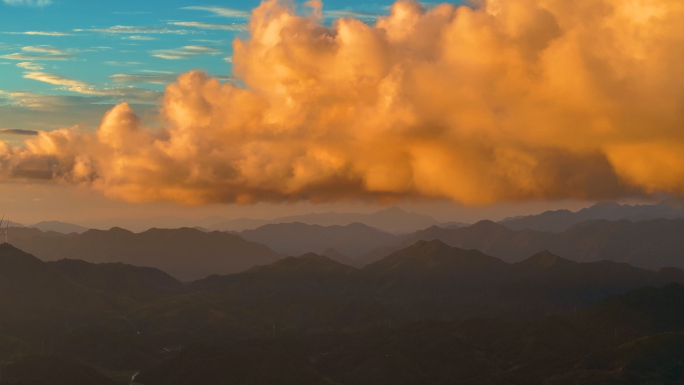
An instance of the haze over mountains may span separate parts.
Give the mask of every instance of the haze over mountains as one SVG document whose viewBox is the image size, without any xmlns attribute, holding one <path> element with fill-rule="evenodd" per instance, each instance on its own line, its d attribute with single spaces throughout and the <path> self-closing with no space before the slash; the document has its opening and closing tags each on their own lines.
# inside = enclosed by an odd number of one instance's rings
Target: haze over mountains
<svg viewBox="0 0 684 385">
<path fill-rule="evenodd" d="M 297 222 L 266 225 L 253 230 L 246 230 L 239 233 L 240 236 L 250 241 L 265 244 L 279 252 L 288 255 L 299 255 L 311 252 L 321 254 L 329 249 L 333 249 L 348 257 L 357 258 L 377 248 L 395 245 L 398 241 L 398 237 L 360 223 L 354 223 L 344 226 L 336 225 L 328 226 L 312 225 Z"/>
<path fill-rule="evenodd" d="M 589 220 L 607 220 L 611 221 L 626 220 L 634 222 L 662 218 L 667 219 L 684 218 L 684 206 L 678 202 L 665 201 L 654 205 L 623 205 L 613 202 L 602 202 L 576 212 L 566 210 L 548 211 L 540 214 L 520 217 L 507 218 L 499 222 L 507 227 L 516 230 L 528 229 L 542 231 L 562 232 L 574 225 Z"/>
<path fill-rule="evenodd" d="M 344 226 L 354 223 L 360 223 L 394 235 L 407 234 L 436 225 L 443 228 L 461 228 L 469 225 L 457 219 L 444 222 L 439 221 L 427 215 L 412 213 L 395 206 L 373 213 L 316 213 L 265 219 L 244 218 L 228 219 L 218 216 L 195 219 L 172 217 L 142 218 L 138 219 L 126 218 L 118 218 L 80 223 L 76 224 L 58 221 L 45 221 L 28 226 L 45 231 L 52 231 L 68 234 L 74 232 L 81 233 L 88 229 L 96 229 L 107 230 L 114 227 L 122 228 L 135 232 L 142 232 L 152 228 L 180 228 L 185 227 L 201 229 L 205 231 L 218 231 L 239 232 L 256 229 L 271 224 L 300 223 L 325 227 L 334 226 Z M 637 221 L 662 218 L 669 219 L 684 218 L 684 209 L 681 203 L 670 201 L 664 201 L 653 205 L 623 205 L 612 202 L 602 202 L 576 212 L 565 210 L 549 211 L 534 215 L 506 218 L 498 222 L 509 228 L 516 230 L 528 229 L 542 231 L 561 232 L 576 224 L 589 220 L 622 220 Z M 10 227 L 27 227 L 15 222 L 11 222 Z"/>
<path fill-rule="evenodd" d="M 533 254 L 546 250 L 571 260 L 585 262 L 610 260 L 655 270 L 665 267 L 684 267 L 684 219 L 658 219 L 635 222 L 598 220 L 581 222 L 560 233 L 513 229 L 487 220 L 466 227 L 444 228 L 433 226 L 410 234 L 393 235 L 363 224 L 355 223 L 344 226 L 324 226 L 299 223 L 273 224 L 235 234 L 215 231 L 209 232 L 193 229 L 151 229 L 141 233 L 115 228 L 108 230 L 89 230 L 83 233 L 63 234 L 51 231 L 43 232 L 34 228 L 10 228 L 11 242 L 44 260 L 75 258 L 98 263 L 112 263 L 121 262 L 159 268 L 183 281 L 202 278 L 212 274 L 223 274 L 242 271 L 254 266 L 275 261 L 284 257 L 310 253 L 323 254 L 337 261 L 351 266 L 362 267 L 381 259 L 393 252 L 422 240 L 440 240 L 449 245 L 466 249 L 475 249 L 508 262 L 518 262 Z"/>
<path fill-rule="evenodd" d="M 182 280 L 190 280 L 204 277 L 210 274 L 225 274 L 244 270 L 255 265 L 269 263 L 283 257 L 266 246 L 247 241 L 236 235 L 219 232 L 206 233 L 195 229 L 151 229 L 141 233 L 134 233 L 124 229 L 114 228 L 106 231 L 98 230 L 89 230 L 82 234 L 74 234 L 65 235 L 53 232 L 42 232 L 37 229 L 18 229 L 12 229 L 12 244 L 38 256 L 43 260 L 52 261 L 66 258 L 83 260 L 98 263 L 121 262 L 144 266 L 156 267 Z"/>
<path fill-rule="evenodd" d="M 607 260 L 630 263 L 636 266 L 652 269 L 670 266 L 684 268 L 684 219 L 656 219 L 636 222 L 626 220 L 616 221 L 601 220 L 582 222 L 560 233 L 525 230 L 516 231 L 490 221 L 482 221 L 468 227 L 459 229 L 445 229 L 433 227 L 414 233 L 404 244 L 409 244 L 418 240 L 431 240 L 438 239 L 452 246 L 469 249 L 473 248 L 511 262 L 519 261 L 536 252 L 547 250 L 572 260 L 584 262 Z"/>
</svg>

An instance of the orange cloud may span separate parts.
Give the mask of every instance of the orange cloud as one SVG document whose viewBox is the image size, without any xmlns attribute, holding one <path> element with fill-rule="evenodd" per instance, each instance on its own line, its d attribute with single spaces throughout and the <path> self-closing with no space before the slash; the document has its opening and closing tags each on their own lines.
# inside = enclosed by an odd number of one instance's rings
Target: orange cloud
<svg viewBox="0 0 684 385">
<path fill-rule="evenodd" d="M 136 201 L 168 200 L 191 204 L 226 202 L 427 199 L 449 199 L 473 206 L 501 201 L 566 198 L 599 199 L 660 192 L 684 195 L 684 56 L 684 3 L 667 0 L 490 0 L 471 7 L 443 4 L 426 11 L 418 2 L 400 1 L 391 6 L 391 14 L 372 25 L 350 17 L 336 20 L 331 28 L 322 23 L 321 1 L 309 1 L 310 15 L 298 16 L 290 3 L 271 0 L 254 9 L 249 25 L 250 39 L 234 41 L 234 73 L 247 87 L 221 83 L 199 72 L 189 72 L 167 87 L 163 103 L 164 129 L 145 128 L 125 103 L 109 111 L 95 135 L 58 130 L 27 140 L 25 148 L 0 147 L 0 161 L 4 178 L 38 177 L 91 186 L 114 198 Z"/>
</svg>

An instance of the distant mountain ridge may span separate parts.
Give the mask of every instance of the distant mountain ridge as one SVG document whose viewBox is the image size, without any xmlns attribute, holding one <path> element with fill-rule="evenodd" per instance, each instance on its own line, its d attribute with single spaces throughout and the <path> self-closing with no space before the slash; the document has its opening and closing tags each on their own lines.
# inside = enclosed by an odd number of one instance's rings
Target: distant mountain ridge
<svg viewBox="0 0 684 385">
<path fill-rule="evenodd" d="M 402 246 L 409 245 L 419 240 L 440 240 L 451 246 L 467 249 L 476 249 L 509 262 L 518 262 L 533 254 L 546 250 L 573 261 L 588 262 L 607 260 L 628 263 L 635 266 L 656 270 L 665 267 L 673 267 L 684 268 L 684 219 L 656 219 L 636 222 L 626 220 L 616 221 L 597 220 L 581 222 L 560 233 L 546 232 L 530 230 L 513 230 L 503 225 L 488 221 L 482 221 L 468 227 L 455 229 L 445 229 L 435 226 L 415 233 L 403 242 Z M 378 259 L 382 254 L 374 254 L 373 258 Z"/>
<path fill-rule="evenodd" d="M 590 207 L 574 212 L 567 210 L 546 211 L 542 214 L 519 217 L 507 218 L 498 222 L 512 230 L 521 230 L 526 229 L 542 231 L 562 232 L 579 223 L 590 220 L 603 220 L 616 221 L 620 220 L 639 221 L 657 219 L 671 219 L 684 218 L 684 207 L 680 204 L 665 202 L 653 205 L 623 205 L 613 202 L 600 202 Z"/>
<path fill-rule="evenodd" d="M 361 223 L 352 223 L 348 225 L 334 225 L 330 226 L 312 225 L 299 222 L 292 223 L 272 224 L 262 226 L 253 230 L 244 230 L 238 234 L 247 240 L 267 245 L 276 251 L 288 255 L 300 255 L 311 252 L 321 254 L 331 248 L 344 255 L 353 258 L 363 255 L 376 248 L 392 245 L 398 242 L 398 237 Z"/>
<path fill-rule="evenodd" d="M 398 207 L 394 206 L 371 214 L 351 213 L 335 213 L 337 212 L 308 214 L 260 220 L 243 218 L 227 221 L 210 226 L 208 230 L 229 231 L 240 231 L 254 229 L 269 224 L 292 223 L 298 222 L 311 225 L 328 226 L 338 225 L 345 226 L 354 223 L 361 223 L 389 233 L 399 234 L 412 232 L 433 225 L 441 223 L 430 216 L 408 212 Z"/>
<path fill-rule="evenodd" d="M 52 231 L 65 234 L 75 233 L 80 234 L 85 232 L 89 230 L 89 228 L 69 223 L 62 222 L 58 221 L 43 221 L 30 226 L 31 228 L 35 228 L 40 230 L 44 232 Z"/>
<path fill-rule="evenodd" d="M 283 257 L 264 245 L 248 241 L 236 235 L 219 232 L 208 233 L 195 229 L 184 228 L 178 229 L 151 229 L 141 233 L 135 233 L 119 228 L 113 228 L 109 230 L 89 230 L 81 234 L 64 235 L 52 232 L 44 233 L 37 229 L 14 229 L 11 243 L 46 261 L 66 259 L 78 259 L 93 263 L 120 262 L 140 266 L 156 267 L 177 278 L 185 281 L 201 278 L 218 273 L 224 274 L 241 271 L 253 266 L 276 261 Z"/>
</svg>

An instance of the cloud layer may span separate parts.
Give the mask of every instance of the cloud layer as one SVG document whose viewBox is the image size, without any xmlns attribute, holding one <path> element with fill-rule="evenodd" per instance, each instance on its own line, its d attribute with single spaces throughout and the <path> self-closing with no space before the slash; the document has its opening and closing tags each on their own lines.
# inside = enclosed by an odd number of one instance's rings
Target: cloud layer
<svg viewBox="0 0 684 385">
<path fill-rule="evenodd" d="M 92 186 L 110 197 L 134 201 L 167 200 L 191 204 L 226 202 L 427 199 L 447 199 L 471 205 L 508 201 L 564 198 L 603 199 L 660 192 L 684 196 L 684 49 L 684 3 L 667 0 L 552 0 L 486 1 L 473 8 L 443 4 L 425 11 L 417 2 L 399 1 L 374 25 L 348 16 L 326 27 L 320 1 L 310 0 L 311 16 L 297 16 L 292 6 L 271 0 L 254 10 L 249 25 L 249 39 L 234 41 L 233 70 L 242 86 L 220 82 L 199 72 L 186 73 L 166 89 L 162 110 L 165 120 L 160 127 L 145 127 L 125 103 L 108 112 L 96 134 L 87 134 L 64 130 L 41 132 L 21 149 L 0 144 L 0 165 L 3 178 L 39 178 Z"/>
</svg>

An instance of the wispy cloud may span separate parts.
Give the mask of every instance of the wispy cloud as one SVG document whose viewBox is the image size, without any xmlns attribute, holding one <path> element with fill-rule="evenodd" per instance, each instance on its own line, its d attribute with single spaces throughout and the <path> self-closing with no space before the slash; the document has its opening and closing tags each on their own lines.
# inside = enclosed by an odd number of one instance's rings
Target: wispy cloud
<svg viewBox="0 0 684 385">
<path fill-rule="evenodd" d="M 33 136 L 38 135 L 38 131 L 21 129 L 15 129 L 1 128 L 0 131 L 0 135 L 12 135 L 29 136 Z"/>
<path fill-rule="evenodd" d="M 201 39 L 193 39 L 190 41 L 202 43 L 217 44 L 222 44 L 226 42 L 223 40 L 202 39 Z"/>
<path fill-rule="evenodd" d="M 103 63 L 106 64 L 116 66 L 132 66 L 141 65 L 144 63 L 131 61 L 129 62 L 111 61 L 107 61 Z"/>
<path fill-rule="evenodd" d="M 172 60 L 183 59 L 197 56 L 206 55 L 217 55 L 223 52 L 222 50 L 215 47 L 209 46 L 184 46 L 184 47 L 173 49 L 168 49 L 151 51 L 152 56 Z"/>
<path fill-rule="evenodd" d="M 33 71 L 39 71 L 43 69 L 43 66 L 37 63 L 29 62 L 20 62 L 15 65 L 18 67 Z"/>
<path fill-rule="evenodd" d="M 14 54 L 9 54 L 1 56 L 0 57 L 1 58 L 12 60 L 30 61 L 31 60 L 68 60 L 73 57 L 70 55 L 41 55 L 18 53 L 12 53 Z"/>
<path fill-rule="evenodd" d="M 5 99 L 9 105 L 20 107 L 32 110 L 45 111 L 58 111 L 63 108 L 72 104 L 70 97 L 59 95 L 50 95 L 29 91 L 4 91 L 0 90 L 0 100 Z"/>
<path fill-rule="evenodd" d="M 49 36 L 53 36 L 57 37 L 62 36 L 74 36 L 75 34 L 63 32 L 49 31 L 26 31 L 24 32 L 3 32 L 4 34 L 19 35 L 30 35 Z"/>
<path fill-rule="evenodd" d="M 155 102 L 159 97 L 160 93 L 152 90 L 134 87 L 98 88 L 93 84 L 55 74 L 43 72 L 27 72 L 22 77 L 54 85 L 61 86 L 64 90 L 84 95 L 111 97 L 108 101 L 125 101 L 141 103 L 148 103 Z"/>
<path fill-rule="evenodd" d="M 47 83 L 55 85 L 67 87 L 70 90 L 78 89 L 83 88 L 90 87 L 93 85 L 88 83 L 73 79 L 72 79 L 55 74 L 43 72 L 28 72 L 23 75 L 24 78 L 30 79 Z"/>
<path fill-rule="evenodd" d="M 8 54 L 1 56 L 0 57 L 1 58 L 12 60 L 26 61 L 47 60 L 68 60 L 73 58 L 74 54 L 83 51 L 75 50 L 65 50 L 50 46 L 25 46 L 20 49 L 24 52 Z"/>
<path fill-rule="evenodd" d="M 114 83 L 142 83 L 163 84 L 167 84 L 173 82 L 177 79 L 178 74 L 172 72 L 170 73 L 165 72 L 163 73 L 157 73 L 135 74 L 115 74 L 110 76 L 110 77 Z"/>
<path fill-rule="evenodd" d="M 170 22 L 169 24 L 173 25 L 203 29 L 216 30 L 244 31 L 247 29 L 247 25 L 243 23 L 224 24 L 216 23 L 194 22 Z"/>
<path fill-rule="evenodd" d="M 32 91 L 4 91 L 0 90 L 0 105 L 2 105 L 2 99 L 6 99 L 7 104 L 18 107 L 39 111 L 63 111 L 67 108 L 90 105 L 110 105 L 125 102 L 133 104 L 156 104 L 163 94 L 157 91 L 133 86 L 125 86 L 127 87 L 95 88 L 75 88 L 71 91 L 77 92 L 77 95 L 63 95 L 45 94 Z"/>
<path fill-rule="evenodd" d="M 332 10 L 328 11 L 324 11 L 323 14 L 324 18 L 337 18 L 352 17 L 362 19 L 374 19 L 381 15 L 380 14 L 362 11 L 354 10 Z"/>
<path fill-rule="evenodd" d="M 49 54 L 62 54 L 64 51 L 58 48 L 50 46 L 26 46 L 22 48 L 23 51 L 32 52 L 37 52 Z"/>
<path fill-rule="evenodd" d="M 191 10 L 205 11 L 210 12 L 217 16 L 239 18 L 249 18 L 252 14 L 248 11 L 231 8 L 215 6 L 187 6 L 180 9 Z"/>
<path fill-rule="evenodd" d="M 163 27 L 130 26 L 119 26 L 121 25 L 104 28 L 82 29 L 75 29 L 74 32 L 90 32 L 108 34 L 178 34 L 182 35 L 192 33 L 191 31 L 183 30 L 171 29 Z"/>
<path fill-rule="evenodd" d="M 127 36 L 122 38 L 128 40 L 145 41 L 150 41 L 157 40 L 157 38 L 155 37 L 149 36 L 131 35 L 133 36 Z"/>
<path fill-rule="evenodd" d="M 3 0 L 4 3 L 7 4 L 14 6 L 22 6 L 39 7 L 43 7 L 52 4 L 52 0 Z"/>
<path fill-rule="evenodd" d="M 168 84 L 176 81 L 180 73 L 168 71 L 144 70 L 139 70 L 143 73 L 131 74 L 119 74 L 111 75 L 110 77 L 114 83 L 140 83 L 163 84 Z M 209 75 L 212 77 L 224 81 L 233 81 L 235 78 L 231 76 Z"/>
</svg>

